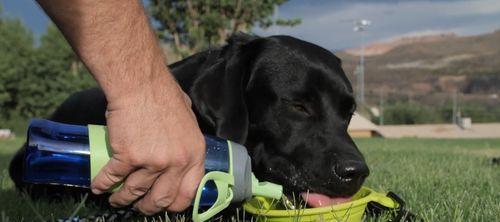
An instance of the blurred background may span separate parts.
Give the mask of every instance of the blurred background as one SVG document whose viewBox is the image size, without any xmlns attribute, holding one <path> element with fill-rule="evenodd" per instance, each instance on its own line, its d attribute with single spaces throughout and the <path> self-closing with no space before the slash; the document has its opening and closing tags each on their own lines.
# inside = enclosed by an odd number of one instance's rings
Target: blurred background
<svg viewBox="0 0 500 222">
<path fill-rule="evenodd" d="M 398 137 L 406 136 L 425 137 L 468 137 L 472 138 L 500 137 L 500 102 L 500 2 L 496 0 L 442 0 L 430 1 L 408 0 L 387 0 L 325 1 L 290 0 L 246 1 L 241 0 L 201 1 L 195 0 L 187 1 L 143 0 L 144 4 L 170 63 L 197 52 L 224 44 L 226 38 L 236 32 L 245 32 L 262 36 L 279 35 L 290 35 L 319 45 L 333 52 L 343 60 L 343 66 L 354 87 L 358 105 L 358 111 L 350 129 L 351 135 L 364 137 L 371 136 Z M 15 1 L 0 1 L 0 127 L 5 135 L 9 133 L 23 133 L 28 118 L 46 116 L 71 93 L 96 84 L 58 31 L 33 0 Z"/>
<path fill-rule="evenodd" d="M 426 221 L 497 221 L 500 214 L 500 51 L 500 0 L 236 0 L 142 0 L 170 63 L 211 47 L 219 47 L 234 32 L 244 32 L 262 36 L 289 35 L 317 44 L 335 53 L 343 62 L 343 67 L 354 88 L 358 108 L 349 127 L 349 133 L 354 137 L 375 137 L 354 139 L 370 167 L 371 174 L 364 185 L 379 191 L 393 191 L 405 199 L 409 209 Z M 103 209 L 81 200 L 64 199 L 61 203 L 33 201 L 17 192 L 8 174 L 7 167 L 13 155 L 25 141 L 25 130 L 30 117 L 47 117 L 70 93 L 97 85 L 59 32 L 33 0 L 0 0 L 0 221 L 54 221 L 74 215 L 94 217 L 103 213 Z M 364 221 L 385 221 L 368 218 Z"/>
</svg>

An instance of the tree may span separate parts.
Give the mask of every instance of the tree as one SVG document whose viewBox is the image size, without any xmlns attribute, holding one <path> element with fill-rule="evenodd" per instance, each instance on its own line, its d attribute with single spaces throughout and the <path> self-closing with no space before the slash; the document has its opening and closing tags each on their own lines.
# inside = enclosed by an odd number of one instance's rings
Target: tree
<svg viewBox="0 0 500 222">
<path fill-rule="evenodd" d="M 203 0 L 151 0 L 148 8 L 151 15 L 157 22 L 156 26 L 159 36 L 164 40 L 172 43 L 173 50 L 182 57 L 185 57 L 214 45 L 221 44 L 232 34 L 241 31 L 249 31 L 254 25 L 258 25 L 262 28 L 267 28 L 274 24 L 282 26 L 293 26 L 300 23 L 300 19 L 279 19 L 273 22 L 271 17 L 275 7 L 284 3 L 288 0 L 213 0 L 209 1 Z"/>
<path fill-rule="evenodd" d="M 20 20 L 7 17 L 1 14 L 1 7 L 0 10 L 0 118 L 5 119 L 10 118 L 12 114 L 15 114 L 19 104 L 19 91 L 20 81 L 28 74 L 32 72 L 32 65 L 34 49 L 33 44 L 33 36 L 31 32 L 27 30 Z"/>
<path fill-rule="evenodd" d="M 21 133 L 26 125 L 26 119 L 34 117 L 45 117 L 49 114 L 71 93 L 88 87 L 95 86 L 95 82 L 80 62 L 62 35 L 53 24 L 48 26 L 46 32 L 40 39 L 40 45 L 35 48 L 33 34 L 25 27 L 19 19 L 7 17 L 2 14 L 0 4 L 0 126 L 11 128 Z"/>
<path fill-rule="evenodd" d="M 435 122 L 439 121 L 439 115 L 436 111 L 432 109 L 416 103 L 399 101 L 393 104 L 387 105 L 384 109 L 384 122 L 387 124 L 419 124 L 426 123 Z"/>
<path fill-rule="evenodd" d="M 50 113 L 71 93 L 89 87 L 94 86 L 95 82 L 80 62 L 78 58 L 55 25 L 51 24 L 47 27 L 46 33 L 40 38 L 40 46 L 36 49 L 33 62 L 33 72 L 21 80 L 20 89 L 20 97 L 18 110 L 25 117 L 32 117 L 37 116 L 41 117 L 46 116 Z"/>
</svg>

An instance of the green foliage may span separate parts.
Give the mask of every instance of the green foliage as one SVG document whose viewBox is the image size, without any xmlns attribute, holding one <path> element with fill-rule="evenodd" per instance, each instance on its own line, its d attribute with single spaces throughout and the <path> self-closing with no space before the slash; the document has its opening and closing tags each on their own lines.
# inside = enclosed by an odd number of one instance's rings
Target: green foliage
<svg viewBox="0 0 500 222">
<path fill-rule="evenodd" d="M 22 24 L 20 20 L 7 17 L 0 14 L 0 128 L 10 128 L 16 131 L 24 129 L 19 124 L 25 124 L 26 119 L 34 117 L 45 117 L 53 111 L 70 93 L 93 86 L 95 82 L 82 65 L 62 35 L 54 25 L 49 25 L 45 34 L 41 37 L 39 46 L 35 47 L 33 34 Z"/>
<path fill-rule="evenodd" d="M 397 101 L 386 105 L 384 109 L 384 124 L 414 124 L 437 123 L 451 123 L 453 112 L 452 104 L 445 104 L 439 107 L 430 107 L 415 102 Z M 461 114 L 461 117 L 470 117 L 473 123 L 497 122 L 500 118 L 500 107 L 496 107 L 494 106 L 490 107 L 475 103 L 462 103 L 458 108 Z M 371 121 L 378 123 L 379 117 L 372 116 Z"/>
<path fill-rule="evenodd" d="M 195 52 L 205 49 L 212 45 L 220 44 L 229 36 L 234 33 L 241 31 L 250 31 L 255 24 L 263 28 L 267 28 L 274 24 L 282 26 L 294 26 L 300 23 L 300 19 L 279 19 L 273 22 L 272 17 L 275 7 L 284 3 L 288 0 L 259 0 L 255 1 L 233 0 L 221 0 L 215 1 L 193 0 L 182 1 L 176 0 L 151 0 L 149 7 L 149 11 L 151 15 L 158 23 L 158 31 L 161 38 L 172 43 L 174 50 L 183 57 L 190 55 Z"/>
<path fill-rule="evenodd" d="M 0 127 L 23 130 L 16 123 L 25 125 L 26 119 L 34 117 L 46 117 L 71 93 L 87 87 L 95 86 L 95 82 L 80 61 L 57 28 L 52 23 L 48 26 L 45 34 L 41 36 L 39 44 L 35 47 L 33 34 L 24 26 L 20 20 L 7 17 L 2 14 L 2 9 L 0 3 Z M 274 25 L 271 19 L 275 6 L 283 4 L 287 0 L 263 0 L 255 2 L 239 0 L 204 1 L 199 0 L 183 1 L 151 0 L 150 11 L 154 19 L 158 21 L 159 31 L 166 40 L 173 40 L 174 50 L 180 55 L 184 56 L 222 42 L 231 34 L 238 31 L 248 31 L 256 24 L 264 28 Z M 279 25 L 292 26 L 298 24 L 301 20 L 295 19 L 288 20 L 278 19 L 275 23 Z"/>
<path fill-rule="evenodd" d="M 396 102 L 395 104 L 389 105 L 384 108 L 384 124 L 415 124 L 433 122 L 440 119 L 440 116 L 427 107 L 420 105 L 416 103 L 406 102 Z"/>
<path fill-rule="evenodd" d="M 6 111 L 15 111 L 18 108 L 20 80 L 33 71 L 32 64 L 34 50 L 32 33 L 28 31 L 18 19 L 13 19 L 1 16 L 0 19 L 0 108 L 1 106 L 0 118 L 9 118 L 10 113 Z"/>
<path fill-rule="evenodd" d="M 26 117 L 41 116 L 45 116 L 52 112 L 70 93 L 94 85 L 94 81 L 84 68 L 62 35 L 55 26 L 51 24 L 47 28 L 46 34 L 40 38 L 40 45 L 35 51 L 33 62 L 33 72 L 20 80 L 20 96 L 18 109 L 21 115 Z"/>
<path fill-rule="evenodd" d="M 27 130 L 28 126 L 29 118 L 23 117 L 14 113 L 13 113 L 8 117 L 10 118 L 1 118 L 0 121 L 0 128 L 4 128 L 9 129 L 17 136 L 22 136 L 26 135 Z"/>
<path fill-rule="evenodd" d="M 500 107 L 496 106 L 488 107 L 481 104 L 473 103 L 460 104 L 459 109 L 462 117 L 469 117 L 472 119 L 473 123 L 476 122 L 497 122 L 500 118 Z"/>
</svg>

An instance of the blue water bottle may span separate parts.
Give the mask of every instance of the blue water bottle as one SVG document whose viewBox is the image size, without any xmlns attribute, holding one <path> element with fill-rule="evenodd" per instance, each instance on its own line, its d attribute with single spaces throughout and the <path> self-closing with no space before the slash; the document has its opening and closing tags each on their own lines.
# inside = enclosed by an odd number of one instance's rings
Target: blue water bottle
<svg viewBox="0 0 500 222">
<path fill-rule="evenodd" d="M 110 158 L 111 152 L 107 136 L 107 130 L 105 126 L 95 125 L 86 125 L 88 126 L 64 124 L 42 119 L 32 119 L 28 128 L 27 145 L 23 178 L 25 182 L 40 184 L 52 184 L 90 188 L 91 181 Z M 246 149 L 242 145 L 216 137 L 205 135 L 206 150 L 205 169 L 205 174 L 200 183 L 193 205 L 193 221 L 205 221 L 227 207 L 232 202 L 239 202 L 247 200 L 255 195 L 279 199 L 282 195 L 282 186 L 267 182 L 259 182 L 251 171 L 251 161 Z"/>
</svg>

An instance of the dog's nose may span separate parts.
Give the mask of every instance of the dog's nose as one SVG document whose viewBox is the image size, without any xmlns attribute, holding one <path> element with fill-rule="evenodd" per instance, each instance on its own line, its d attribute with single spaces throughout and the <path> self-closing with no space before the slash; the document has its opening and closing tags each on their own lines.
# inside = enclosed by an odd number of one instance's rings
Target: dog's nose
<svg viewBox="0 0 500 222">
<path fill-rule="evenodd" d="M 337 177 L 343 182 L 353 184 L 361 185 L 364 181 L 365 178 L 369 175 L 369 171 L 368 166 L 363 162 L 350 160 L 352 161 L 343 161 L 335 166 L 334 168 L 334 172 Z"/>
</svg>

